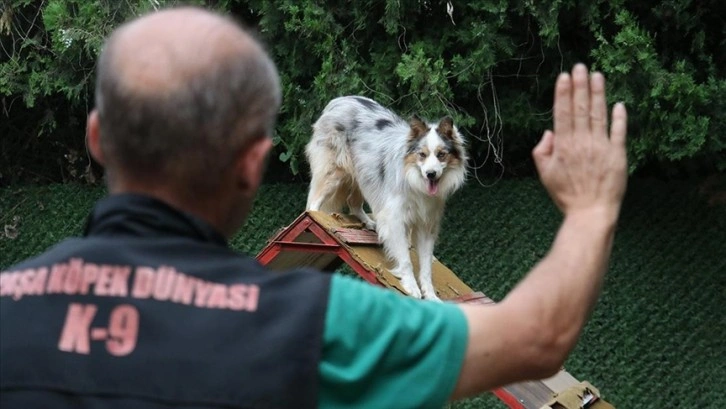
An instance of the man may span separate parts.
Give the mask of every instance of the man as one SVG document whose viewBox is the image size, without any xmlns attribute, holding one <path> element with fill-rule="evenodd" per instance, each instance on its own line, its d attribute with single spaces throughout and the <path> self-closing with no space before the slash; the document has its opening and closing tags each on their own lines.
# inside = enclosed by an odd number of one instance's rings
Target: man
<svg viewBox="0 0 726 409">
<path fill-rule="evenodd" d="M 0 277 L 0 408 L 128 407 L 141 408 L 190 407 L 309 408 L 313 407 L 432 408 L 514 382 L 555 375 L 574 346 L 599 294 L 626 185 L 626 113 L 623 105 L 615 105 L 609 137 L 603 77 L 579 65 L 557 79 L 554 107 L 554 130 L 545 132 L 533 153 L 542 182 L 565 216 L 550 252 L 505 299 L 493 307 L 419 301 L 351 279 L 301 269 L 278 274 L 268 272 L 253 259 L 231 251 L 226 242 L 243 225 L 261 181 L 280 98 L 277 72 L 260 44 L 228 19 L 196 8 L 180 8 L 157 12 L 121 26 L 109 39 L 98 64 L 97 105 L 88 120 L 88 146 L 95 159 L 105 167 L 110 195 L 95 206 L 82 237 L 68 239 L 37 257 L 6 269 Z"/>
</svg>

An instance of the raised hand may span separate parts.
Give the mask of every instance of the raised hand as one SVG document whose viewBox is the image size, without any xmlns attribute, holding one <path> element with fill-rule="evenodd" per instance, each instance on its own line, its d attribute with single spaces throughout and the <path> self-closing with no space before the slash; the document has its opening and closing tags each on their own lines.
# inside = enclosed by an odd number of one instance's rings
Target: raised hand
<svg viewBox="0 0 726 409">
<path fill-rule="evenodd" d="M 554 102 L 554 132 L 548 129 L 532 152 L 540 178 L 553 200 L 566 216 L 577 212 L 594 210 L 617 218 L 627 183 L 627 158 L 625 145 L 627 129 L 627 114 L 624 105 L 620 103 L 614 105 L 610 130 L 608 137 L 607 111 L 604 76 L 596 71 L 590 75 L 584 64 L 576 64 L 571 75 L 563 72 L 557 79 Z"/>
</svg>

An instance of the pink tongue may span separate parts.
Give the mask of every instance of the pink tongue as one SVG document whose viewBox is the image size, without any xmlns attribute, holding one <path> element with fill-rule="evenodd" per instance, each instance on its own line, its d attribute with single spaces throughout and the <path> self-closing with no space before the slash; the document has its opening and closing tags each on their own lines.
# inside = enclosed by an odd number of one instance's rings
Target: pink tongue
<svg viewBox="0 0 726 409">
<path fill-rule="evenodd" d="M 428 186 L 428 192 L 430 195 L 434 195 L 437 193 L 438 189 L 438 183 L 434 181 L 429 180 L 428 183 L 427 188 Z"/>
</svg>

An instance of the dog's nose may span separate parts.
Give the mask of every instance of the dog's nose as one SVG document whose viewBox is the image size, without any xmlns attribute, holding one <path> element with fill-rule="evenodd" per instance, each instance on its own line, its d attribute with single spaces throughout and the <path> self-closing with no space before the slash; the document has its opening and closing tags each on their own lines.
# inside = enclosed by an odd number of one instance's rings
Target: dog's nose
<svg viewBox="0 0 726 409">
<path fill-rule="evenodd" d="M 432 171 L 430 171 L 426 173 L 427 178 L 430 180 L 435 180 L 436 176 L 436 172 Z"/>
</svg>

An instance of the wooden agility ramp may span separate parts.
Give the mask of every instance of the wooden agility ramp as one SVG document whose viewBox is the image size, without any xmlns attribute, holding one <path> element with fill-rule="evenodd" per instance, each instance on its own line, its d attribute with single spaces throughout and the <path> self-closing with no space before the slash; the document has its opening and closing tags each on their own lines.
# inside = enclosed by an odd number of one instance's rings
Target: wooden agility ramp
<svg viewBox="0 0 726 409">
<path fill-rule="evenodd" d="M 278 231 L 257 256 L 257 260 L 272 270 L 283 270 L 303 266 L 313 267 L 323 271 L 332 272 L 345 263 L 369 283 L 389 288 L 406 294 L 396 277 L 389 272 L 390 262 L 385 256 L 375 233 L 366 229 L 355 216 L 308 211 L 301 214 L 288 226 Z M 515 384 L 491 391 L 511 409 L 615 409 L 602 399 L 598 390 L 588 382 L 580 382 L 563 368 L 552 378 Z M 474 290 L 461 281 L 453 272 L 434 257 L 433 280 L 438 296 L 447 301 L 461 303 L 494 304 L 494 302 L 482 293 Z M 415 251 L 411 250 L 414 269 L 419 269 Z"/>
</svg>

